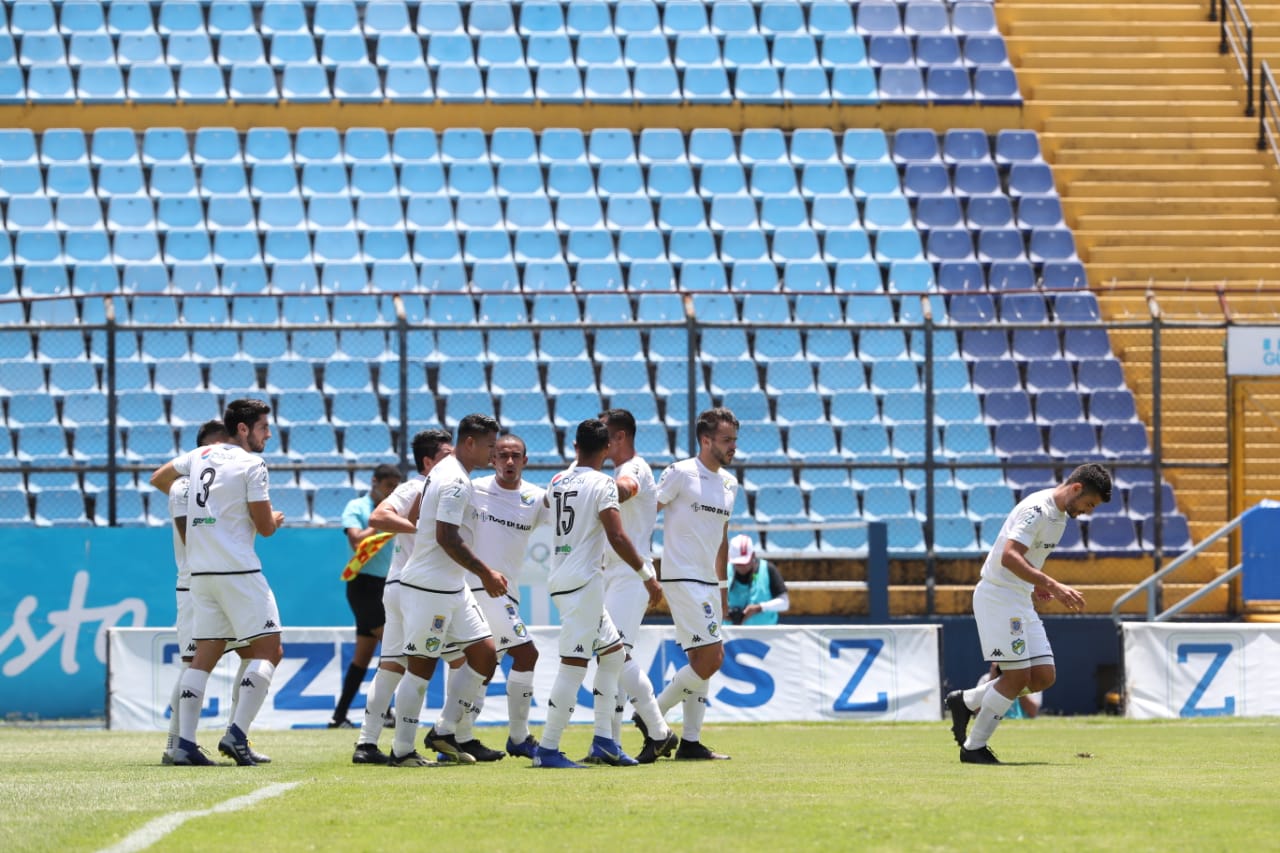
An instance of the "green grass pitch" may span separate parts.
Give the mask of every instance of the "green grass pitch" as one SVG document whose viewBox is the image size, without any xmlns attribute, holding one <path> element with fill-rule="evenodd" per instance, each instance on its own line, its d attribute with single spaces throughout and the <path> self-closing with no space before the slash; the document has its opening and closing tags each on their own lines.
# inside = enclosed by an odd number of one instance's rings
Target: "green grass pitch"
<svg viewBox="0 0 1280 853">
<path fill-rule="evenodd" d="M 734 758 L 727 762 L 692 763 L 663 760 L 654 766 L 563 771 L 533 770 L 523 758 L 466 767 L 398 769 L 350 764 L 354 731 L 257 732 L 255 746 L 276 759 L 270 766 L 199 768 L 160 767 L 164 735 L 0 726 L 0 851 L 103 850 L 164 814 L 205 809 L 276 782 L 301 783 L 283 794 L 239 811 L 191 819 L 155 843 L 154 850 L 208 851 L 403 850 L 541 851 L 904 850 L 1280 850 L 1280 719 L 1133 722 L 1114 718 L 1043 718 L 1005 723 L 992 742 L 1005 767 L 960 765 L 947 723 L 727 725 L 708 727 L 703 740 Z M 564 739 L 570 757 L 585 755 L 591 728 L 575 725 Z M 495 747 L 506 734 L 503 729 L 482 729 L 481 737 Z M 638 752 L 638 734 L 627 726 L 623 744 Z M 201 743 L 213 748 L 217 734 L 201 731 Z"/>
</svg>

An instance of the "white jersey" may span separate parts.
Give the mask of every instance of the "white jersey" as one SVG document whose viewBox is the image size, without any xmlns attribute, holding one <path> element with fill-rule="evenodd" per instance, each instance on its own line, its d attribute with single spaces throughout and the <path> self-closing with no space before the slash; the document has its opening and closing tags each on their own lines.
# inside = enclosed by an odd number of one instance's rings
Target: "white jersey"
<svg viewBox="0 0 1280 853">
<path fill-rule="evenodd" d="M 576 590 L 601 574 L 606 551 L 612 551 L 599 516 L 605 509 L 619 509 L 616 481 L 601 471 L 587 467 L 575 467 L 556 475 L 547 490 L 552 516 L 554 546 L 548 576 L 548 589 L 552 593 Z"/>
<path fill-rule="evenodd" d="M 1029 595 L 1035 587 L 1018 577 L 1001 564 L 1006 542 L 1011 540 L 1027 546 L 1026 560 L 1036 568 L 1041 569 L 1053 548 L 1057 546 L 1065 528 L 1068 517 L 1064 510 L 1059 510 L 1053 499 L 1053 489 L 1044 489 L 1031 494 L 1018 503 L 1005 521 L 981 569 L 981 579 L 997 585 L 1022 591 Z"/>
<path fill-rule="evenodd" d="M 715 560 L 725 535 L 725 528 L 732 514 L 738 487 L 737 479 L 726 470 L 711 471 L 696 456 L 667 466 L 657 486 L 657 503 L 664 506 L 664 536 L 662 566 L 662 580 L 688 580 L 716 584 Z"/>
<path fill-rule="evenodd" d="M 656 523 L 657 508 L 656 485 L 650 465 L 641 456 L 635 456 L 618 467 L 614 481 L 628 476 L 638 484 L 637 492 L 620 505 L 620 509 L 623 527 L 642 559 L 648 559 L 651 555 L 651 545 L 652 533 Z M 605 567 L 623 566 L 632 570 L 612 549 L 606 549 Z"/>
<path fill-rule="evenodd" d="M 249 503 L 269 501 L 269 479 L 266 465 L 262 458 L 236 445 L 224 443 L 198 448 L 176 459 L 173 465 L 178 474 L 190 477 L 189 494 L 186 510 L 187 524 L 186 550 L 188 569 L 193 574 L 240 574 L 261 570 L 261 563 L 254 550 L 255 526 L 249 512 Z"/>
<path fill-rule="evenodd" d="M 191 578 L 186 556 L 186 545 L 172 520 L 186 518 L 190 479 L 186 476 L 177 478 L 171 486 L 168 495 L 168 504 L 175 562 L 177 566 L 177 590 L 189 590 Z"/>
<path fill-rule="evenodd" d="M 466 471 L 454 455 L 449 455 L 435 465 L 426 480 L 412 552 L 400 575 L 401 583 L 429 591 L 445 593 L 462 591 L 466 586 L 466 570 L 444 551 L 436 538 L 436 521 L 442 521 L 459 527 L 463 541 L 470 547 L 474 541 L 475 510 L 472 504 L 472 483 Z"/>
<path fill-rule="evenodd" d="M 543 501 L 545 490 L 522 479 L 517 489 L 507 489 L 499 484 L 495 474 L 472 481 L 473 493 L 472 501 L 477 513 L 474 552 L 487 566 L 504 574 L 513 588 L 517 585 L 526 556 L 530 534 L 540 524 L 548 520 L 551 514 Z M 473 591 L 483 590 L 483 585 L 474 574 L 469 582 Z"/>
<path fill-rule="evenodd" d="M 407 519 L 415 502 L 423 492 L 425 478 L 419 476 L 401 483 L 384 500 L 398 515 Z M 394 536 L 392 560 L 386 578 L 387 582 L 398 582 L 402 571 L 413 549 L 413 543 L 416 533 L 399 533 Z"/>
</svg>

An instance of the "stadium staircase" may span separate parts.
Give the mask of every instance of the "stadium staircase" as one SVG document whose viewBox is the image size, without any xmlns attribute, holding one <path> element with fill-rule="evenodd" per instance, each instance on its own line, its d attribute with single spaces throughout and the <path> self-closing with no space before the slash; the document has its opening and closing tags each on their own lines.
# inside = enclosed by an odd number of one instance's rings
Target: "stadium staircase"
<svg viewBox="0 0 1280 853">
<path fill-rule="evenodd" d="M 1256 151 L 1257 120 L 1246 116 L 1243 78 L 1232 55 L 1218 53 L 1219 25 L 1208 19 L 1208 3 L 1170 0 L 1050 3 L 1033 0 L 1004 0 L 997 10 L 1021 82 L 1028 125 L 1039 129 L 1046 159 L 1053 165 L 1067 215 L 1107 320 L 1146 321 L 1151 315 L 1145 289 L 1177 287 L 1179 292 L 1160 291 L 1156 297 L 1166 326 L 1162 340 L 1163 446 L 1166 461 L 1227 462 L 1225 346 L 1220 329 L 1176 329 L 1177 320 L 1275 319 L 1277 301 L 1263 294 L 1280 280 L 1280 185 L 1272 153 Z M 1226 478 L 1218 471 L 1173 470 L 1168 473 L 1197 540 L 1227 521 Z M 1153 351 L 1150 331 L 1113 329 L 1110 336 L 1147 425 L 1152 415 Z M 1228 566 L 1224 547 L 1194 562 L 1165 593 L 1177 598 L 1181 586 L 1203 582 Z M 1254 0 L 1246 5 L 1267 54 L 1266 32 L 1280 33 L 1280 2 Z M 1250 467 L 1250 480 L 1265 496 L 1280 487 L 1280 471 Z M 1206 610 L 1227 610 L 1226 590 L 1206 601 Z M 1232 288 L 1257 288 L 1251 295 L 1230 294 Z M 1221 284 L 1229 291 L 1224 298 L 1215 293 Z"/>
</svg>

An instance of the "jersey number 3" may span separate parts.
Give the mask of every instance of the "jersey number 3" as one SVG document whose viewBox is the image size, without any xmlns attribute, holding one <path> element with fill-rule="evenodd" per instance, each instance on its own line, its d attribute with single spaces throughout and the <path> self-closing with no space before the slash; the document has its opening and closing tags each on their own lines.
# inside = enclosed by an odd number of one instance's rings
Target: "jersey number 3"
<svg viewBox="0 0 1280 853">
<path fill-rule="evenodd" d="M 216 469 L 212 468 L 205 468 L 200 475 L 201 487 L 200 491 L 196 494 L 196 502 L 199 507 L 203 508 L 207 507 L 209 492 L 216 476 Z"/>
</svg>

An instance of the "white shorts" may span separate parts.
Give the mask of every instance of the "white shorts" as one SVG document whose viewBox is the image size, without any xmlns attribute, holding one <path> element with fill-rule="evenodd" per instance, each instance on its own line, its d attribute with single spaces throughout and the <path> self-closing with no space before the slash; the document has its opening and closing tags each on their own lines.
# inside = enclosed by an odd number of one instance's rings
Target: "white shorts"
<svg viewBox="0 0 1280 853">
<path fill-rule="evenodd" d="M 604 579 L 602 574 L 597 574 L 584 585 L 574 590 L 560 593 L 552 593 L 552 599 L 559 611 L 561 623 L 559 641 L 559 653 L 562 658 L 588 658 L 617 644 L 622 640 L 618 631 L 604 605 Z"/>
<path fill-rule="evenodd" d="M 396 581 L 384 585 L 382 598 L 385 614 L 385 621 L 380 642 L 381 646 L 380 656 L 384 658 L 398 657 L 404 655 L 403 646 L 404 642 L 403 621 L 400 592 L 402 586 Z"/>
<path fill-rule="evenodd" d="M 281 623 L 278 608 L 272 591 L 262 571 L 243 574 L 202 574 L 192 576 L 190 592 L 193 613 L 192 636 L 196 640 L 248 641 L 260 636 L 281 633 Z"/>
<path fill-rule="evenodd" d="M 662 583 L 676 632 L 677 641 L 684 650 L 722 642 L 721 629 L 723 619 L 720 588 L 714 583 L 703 583 L 688 581 L 673 581 Z"/>
<path fill-rule="evenodd" d="M 462 648 L 491 637 L 491 632 L 474 597 L 467 588 L 452 593 L 432 592 L 401 583 L 400 596 L 403 633 L 403 654 L 410 656 L 438 658 L 450 647 Z"/>
<path fill-rule="evenodd" d="M 508 594 L 497 597 L 493 597 L 483 590 L 471 590 L 472 594 L 478 605 L 495 639 L 495 645 L 499 655 L 508 649 L 533 641 L 519 611 L 519 602 Z"/>
<path fill-rule="evenodd" d="M 649 595 L 639 575 L 628 565 L 622 564 L 606 568 L 604 573 L 605 583 L 605 608 L 618 630 L 626 647 L 633 648 L 638 637 L 642 621 L 648 606 Z"/>
<path fill-rule="evenodd" d="M 1024 669 L 1034 665 L 1053 665 L 1054 661 L 1043 623 L 1033 604 L 1030 594 L 980 580 L 975 588 L 973 596 L 973 607 L 980 640 L 985 660 L 999 664 L 1002 669 Z"/>
<path fill-rule="evenodd" d="M 183 658 L 193 658 L 195 653 L 195 641 L 193 637 L 194 607 L 189 589 L 176 589 L 177 617 L 175 626 L 178 639 L 179 656 Z M 247 646 L 247 642 L 232 641 L 227 643 L 226 652 Z"/>
</svg>

